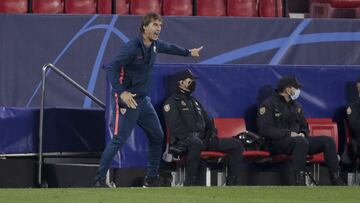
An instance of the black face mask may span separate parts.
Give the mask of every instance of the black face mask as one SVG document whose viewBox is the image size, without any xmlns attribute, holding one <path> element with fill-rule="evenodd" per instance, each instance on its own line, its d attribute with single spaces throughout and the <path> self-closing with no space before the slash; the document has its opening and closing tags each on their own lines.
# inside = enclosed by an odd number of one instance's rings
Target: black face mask
<svg viewBox="0 0 360 203">
<path fill-rule="evenodd" d="M 196 85 L 196 81 L 194 81 L 196 80 L 192 81 L 190 85 L 189 84 L 188 88 L 190 92 L 191 93 L 195 91 Z"/>
</svg>

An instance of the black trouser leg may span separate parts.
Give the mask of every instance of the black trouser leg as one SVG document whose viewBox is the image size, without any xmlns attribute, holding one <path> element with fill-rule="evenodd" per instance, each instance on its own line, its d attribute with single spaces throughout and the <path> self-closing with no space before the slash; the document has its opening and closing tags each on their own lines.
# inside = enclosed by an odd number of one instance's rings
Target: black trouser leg
<svg viewBox="0 0 360 203">
<path fill-rule="evenodd" d="M 192 177 L 197 176 L 198 171 L 201 159 L 200 155 L 202 150 L 205 148 L 203 143 L 202 140 L 197 137 L 192 137 L 185 140 L 187 151 L 186 169 L 186 173 L 187 177 Z"/>
<path fill-rule="evenodd" d="M 304 170 L 306 161 L 306 158 L 308 151 L 309 144 L 306 138 L 302 137 L 288 137 L 283 139 L 282 139 L 277 142 L 272 144 L 270 148 L 272 154 L 286 154 L 292 156 L 292 168 L 295 172 Z"/>
<path fill-rule="evenodd" d="M 313 137 L 308 137 L 309 143 L 309 149 L 308 153 L 310 154 L 314 154 L 324 152 L 325 163 L 329 169 L 330 173 L 337 173 L 339 169 L 338 159 L 336 150 L 336 146 L 334 141 L 331 137 L 327 136 L 317 136 Z"/>
<path fill-rule="evenodd" d="M 240 171 L 240 167 L 242 159 L 242 152 L 245 150 L 241 141 L 237 139 L 229 138 L 231 139 L 219 139 L 219 144 L 218 149 L 210 149 L 212 150 L 216 150 L 221 151 L 226 153 L 229 163 L 229 176 L 239 177 L 238 176 L 238 175 Z"/>
<path fill-rule="evenodd" d="M 339 175 L 340 170 L 339 166 L 337 153 L 336 149 L 336 145 L 334 141 L 331 137 L 327 136 L 318 136 L 314 137 L 309 137 L 309 141 L 310 145 L 309 150 L 309 154 L 314 154 L 322 152 L 324 152 L 324 154 L 325 162 L 329 170 L 330 179 L 333 186 L 334 185 L 345 185 L 343 181 Z"/>
<path fill-rule="evenodd" d="M 243 145 L 241 141 L 237 139 L 230 138 L 228 139 L 219 139 L 218 144 L 219 145 L 210 147 L 210 150 L 225 152 L 227 154 L 228 162 L 228 166 L 227 185 L 237 185 L 240 169 L 242 158 L 242 154 L 244 150 L 244 149 Z"/>
</svg>

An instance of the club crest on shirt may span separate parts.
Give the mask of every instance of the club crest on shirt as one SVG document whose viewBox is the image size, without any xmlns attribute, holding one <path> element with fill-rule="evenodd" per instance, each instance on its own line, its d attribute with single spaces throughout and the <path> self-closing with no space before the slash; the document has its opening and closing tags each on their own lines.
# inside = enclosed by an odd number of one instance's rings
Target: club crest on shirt
<svg viewBox="0 0 360 203">
<path fill-rule="evenodd" d="M 298 111 L 299 115 L 301 112 L 301 108 L 299 106 Z"/>
<path fill-rule="evenodd" d="M 120 108 L 120 111 L 123 116 L 126 112 L 126 108 Z"/>
<path fill-rule="evenodd" d="M 181 101 L 181 104 L 184 106 L 186 106 L 186 103 L 183 101 Z"/>
<path fill-rule="evenodd" d="M 165 106 L 163 107 L 165 112 L 169 112 L 170 110 L 170 105 L 169 104 L 165 104 L 167 105 L 163 105 Z"/>
<path fill-rule="evenodd" d="M 261 107 L 259 110 L 259 114 L 262 115 L 266 113 L 266 108 L 265 107 Z"/>
<path fill-rule="evenodd" d="M 352 112 L 351 106 L 350 108 L 349 106 L 346 110 L 347 115 L 350 115 Z"/>
</svg>

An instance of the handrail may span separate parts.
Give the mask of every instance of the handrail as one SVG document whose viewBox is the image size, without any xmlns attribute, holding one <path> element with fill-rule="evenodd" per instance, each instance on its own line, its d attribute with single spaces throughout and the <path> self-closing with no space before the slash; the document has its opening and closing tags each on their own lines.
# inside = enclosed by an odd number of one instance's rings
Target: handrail
<svg viewBox="0 0 360 203">
<path fill-rule="evenodd" d="M 45 97 L 46 77 L 46 73 L 49 68 L 59 75 L 80 91 L 91 99 L 98 105 L 104 109 L 105 109 L 105 104 L 86 90 L 86 89 L 73 80 L 63 72 L 52 64 L 50 63 L 46 63 L 42 68 L 42 85 L 41 94 L 40 111 L 39 138 L 39 142 L 38 163 L 38 183 L 40 187 L 44 186 L 42 180 L 42 176 L 43 154 L 43 129 L 44 109 Z"/>
</svg>

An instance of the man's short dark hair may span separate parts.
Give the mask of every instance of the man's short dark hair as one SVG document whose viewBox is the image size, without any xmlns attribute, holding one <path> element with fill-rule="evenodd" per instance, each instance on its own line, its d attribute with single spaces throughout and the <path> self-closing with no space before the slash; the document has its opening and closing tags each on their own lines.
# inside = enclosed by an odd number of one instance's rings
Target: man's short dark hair
<svg viewBox="0 0 360 203">
<path fill-rule="evenodd" d="M 142 22 L 140 28 L 140 32 L 143 33 L 145 32 L 143 31 L 145 31 L 143 27 L 148 25 L 153 21 L 158 20 L 162 22 L 162 18 L 160 14 L 153 12 L 151 12 L 149 13 L 143 17 Z"/>
<path fill-rule="evenodd" d="M 199 77 L 194 74 L 190 69 L 187 69 L 180 71 L 175 74 L 175 78 L 178 83 L 181 80 L 187 80 L 185 79 L 189 78 L 193 80 L 199 79 Z"/>
</svg>

